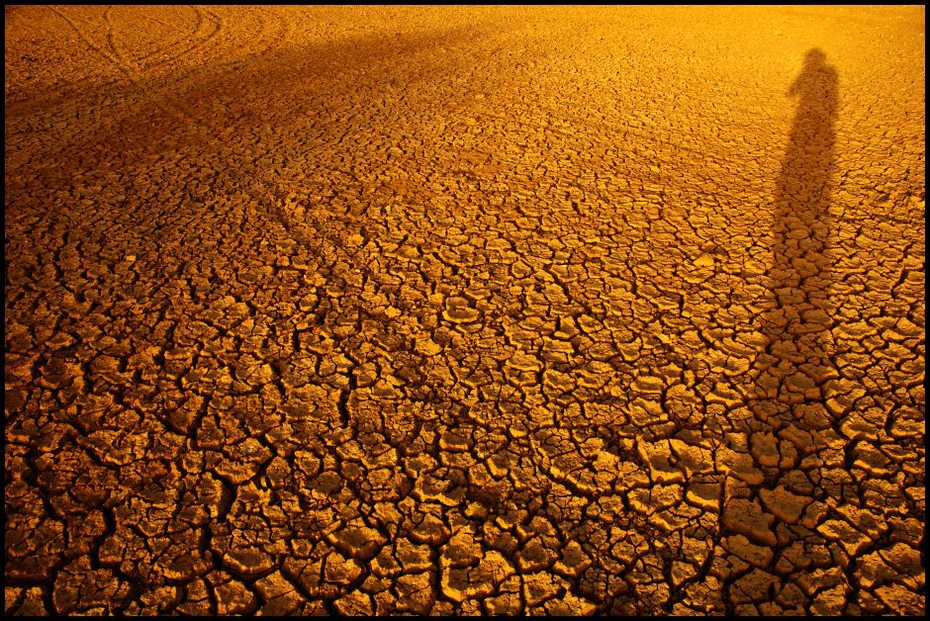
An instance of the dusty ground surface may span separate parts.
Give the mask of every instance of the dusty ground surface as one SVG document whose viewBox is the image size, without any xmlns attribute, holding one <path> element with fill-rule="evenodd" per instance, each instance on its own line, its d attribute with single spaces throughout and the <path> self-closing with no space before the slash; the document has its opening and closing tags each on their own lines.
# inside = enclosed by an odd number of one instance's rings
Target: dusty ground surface
<svg viewBox="0 0 930 621">
<path fill-rule="evenodd" d="M 924 14 L 922 8 L 363 8 L 15 7 L 6 9 L 5 608 L 6 613 L 880 613 L 923 613 L 924 445 Z"/>
</svg>

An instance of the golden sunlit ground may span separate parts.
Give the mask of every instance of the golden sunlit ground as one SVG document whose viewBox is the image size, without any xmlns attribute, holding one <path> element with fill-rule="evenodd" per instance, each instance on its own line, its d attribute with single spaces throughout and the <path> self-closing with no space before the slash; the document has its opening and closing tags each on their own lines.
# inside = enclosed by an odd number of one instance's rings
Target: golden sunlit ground
<svg viewBox="0 0 930 621">
<path fill-rule="evenodd" d="M 923 7 L 78 7 L 5 7 L 5 613 L 10 614 L 393 614 L 860 614 L 924 613 L 925 97 Z"/>
</svg>

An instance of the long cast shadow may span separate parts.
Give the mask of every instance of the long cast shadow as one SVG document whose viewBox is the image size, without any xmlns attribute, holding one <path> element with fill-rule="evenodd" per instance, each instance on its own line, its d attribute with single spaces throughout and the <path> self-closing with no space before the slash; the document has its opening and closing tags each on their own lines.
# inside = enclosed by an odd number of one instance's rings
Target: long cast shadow
<svg viewBox="0 0 930 621">
<path fill-rule="evenodd" d="M 838 75 L 820 49 L 807 51 L 803 69 L 788 91 L 788 96 L 799 96 L 799 101 L 776 190 L 773 219 L 773 262 L 770 274 L 771 305 L 762 320 L 767 344 L 761 356 L 761 372 L 756 381 L 755 417 L 777 429 L 792 423 L 803 429 L 823 429 L 833 424 L 825 405 L 824 383 L 836 373 L 831 362 L 832 343 L 829 337 L 833 313 L 829 298 L 832 261 L 827 248 L 831 227 L 830 207 L 837 109 Z"/>
</svg>

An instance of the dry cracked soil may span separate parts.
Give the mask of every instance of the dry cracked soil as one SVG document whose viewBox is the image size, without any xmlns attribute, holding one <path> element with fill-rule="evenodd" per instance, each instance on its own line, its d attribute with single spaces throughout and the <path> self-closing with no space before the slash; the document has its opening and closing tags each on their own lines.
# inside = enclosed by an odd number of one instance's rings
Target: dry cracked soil
<svg viewBox="0 0 930 621">
<path fill-rule="evenodd" d="M 924 612 L 925 95 L 923 7 L 129 7 L 5 7 L 5 614 L 755 614 L 920 614 Z"/>
</svg>

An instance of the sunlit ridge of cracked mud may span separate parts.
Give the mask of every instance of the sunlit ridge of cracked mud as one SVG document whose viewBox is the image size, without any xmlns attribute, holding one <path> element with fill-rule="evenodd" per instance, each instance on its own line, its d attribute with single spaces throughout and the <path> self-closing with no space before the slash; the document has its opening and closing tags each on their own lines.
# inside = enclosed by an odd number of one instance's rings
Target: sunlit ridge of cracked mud
<svg viewBox="0 0 930 621">
<path fill-rule="evenodd" d="M 399 614 L 920 614 L 925 611 L 924 528 L 925 182 L 924 13 L 921 7 L 462 7 L 49 7 L 6 7 L 5 610 L 6 614 Z"/>
</svg>

